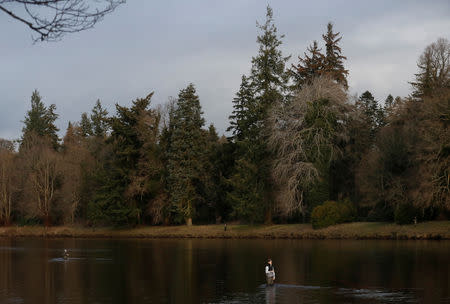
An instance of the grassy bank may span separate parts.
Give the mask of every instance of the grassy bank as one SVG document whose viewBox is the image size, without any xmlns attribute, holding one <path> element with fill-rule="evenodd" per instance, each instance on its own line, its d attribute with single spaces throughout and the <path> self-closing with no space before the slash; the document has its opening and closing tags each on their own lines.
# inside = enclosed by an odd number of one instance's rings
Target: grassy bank
<svg viewBox="0 0 450 304">
<path fill-rule="evenodd" d="M 98 228 L 90 228 L 71 226 L 43 227 L 37 226 L 15 227 L 0 227 L 0 237 L 68 237 L 91 238 L 255 238 L 278 239 L 450 239 L 450 221 L 433 221 L 415 225 L 400 226 L 392 223 L 368 222 L 348 223 L 317 230 L 312 229 L 311 224 L 269 225 L 260 225 L 256 226 L 244 225 L 228 225 L 226 232 L 223 225 L 175 226 L 149 226 L 130 229 Z"/>
</svg>

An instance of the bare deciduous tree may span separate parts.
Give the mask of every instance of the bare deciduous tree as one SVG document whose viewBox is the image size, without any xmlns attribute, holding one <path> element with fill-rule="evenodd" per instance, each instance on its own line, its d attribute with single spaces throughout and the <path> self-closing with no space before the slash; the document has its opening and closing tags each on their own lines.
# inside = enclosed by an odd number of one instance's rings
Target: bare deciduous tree
<svg viewBox="0 0 450 304">
<path fill-rule="evenodd" d="M 14 147 L 14 142 L 12 141 L 0 138 L 0 151 L 3 150 L 14 151 L 15 145 Z"/>
<path fill-rule="evenodd" d="M 17 183 L 16 179 L 17 175 L 14 166 L 14 162 L 15 156 L 12 151 L 4 150 L 0 150 L 0 224 L 6 225 L 10 224 L 13 206 L 13 196 L 17 188 Z"/>
<path fill-rule="evenodd" d="M 94 1 L 80 0 L 0 0 L 0 10 L 4 12 L 14 19 L 25 24 L 33 31 L 39 35 L 33 38 L 34 41 L 59 41 L 65 34 L 82 31 L 91 28 L 105 16 L 110 13 L 126 0 L 98 0 Z"/>
<path fill-rule="evenodd" d="M 337 84 L 329 78 L 316 78 L 310 83 L 297 92 L 292 101 L 286 104 L 280 103 L 272 109 L 270 116 L 271 127 L 269 144 L 275 152 L 275 157 L 273 167 L 273 173 L 274 179 L 278 185 L 277 202 L 277 209 L 283 215 L 288 215 L 297 210 L 304 211 L 303 193 L 320 178 L 319 171 L 315 165 L 318 159 L 324 159 L 324 161 L 332 161 L 340 152 L 335 142 L 345 135 L 343 124 L 346 119 L 345 115 L 348 111 L 347 96 L 342 86 Z M 323 106 L 315 107 L 321 101 L 327 101 Z"/>
<path fill-rule="evenodd" d="M 55 206 L 59 182 L 61 178 L 61 162 L 59 153 L 53 149 L 49 140 L 33 134 L 27 140 L 24 144 L 21 154 L 24 176 L 25 180 L 23 185 L 25 201 L 25 213 L 30 216 L 41 218 L 46 226 L 51 225 L 51 216 Z"/>
<path fill-rule="evenodd" d="M 78 125 L 73 126 L 70 124 L 64 139 L 64 149 L 62 157 L 62 161 L 61 172 L 63 180 L 61 188 L 61 199 L 59 209 L 62 211 L 64 224 L 70 222 L 72 225 L 75 221 L 75 217 L 80 205 L 82 198 L 83 174 L 83 170 L 88 171 L 92 171 L 94 167 L 94 160 L 87 147 L 87 142 L 82 136 L 82 131 Z"/>
<path fill-rule="evenodd" d="M 413 87 L 413 97 L 422 98 L 426 96 L 431 96 L 439 92 L 441 89 L 450 88 L 450 43 L 448 39 L 440 38 L 437 41 L 427 46 L 419 58 L 417 65 L 419 69 L 419 73 L 415 74 L 415 81 L 410 83 Z"/>
</svg>

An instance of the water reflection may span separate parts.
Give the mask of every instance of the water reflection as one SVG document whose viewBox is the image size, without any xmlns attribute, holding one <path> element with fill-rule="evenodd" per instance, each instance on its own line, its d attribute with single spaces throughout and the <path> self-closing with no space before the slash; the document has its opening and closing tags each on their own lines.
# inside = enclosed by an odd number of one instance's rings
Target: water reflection
<svg viewBox="0 0 450 304">
<path fill-rule="evenodd" d="M 450 241 L 311 241 L 289 240 L 140 240 L 10 239 L 0 239 L 0 303 L 221 303 L 437 303 L 447 301 L 450 297 L 449 272 Z M 277 284 L 266 288 L 264 270 L 265 260 L 271 256 L 277 271 Z M 66 261 L 62 255 L 64 247 L 69 250 L 70 256 Z"/>
</svg>

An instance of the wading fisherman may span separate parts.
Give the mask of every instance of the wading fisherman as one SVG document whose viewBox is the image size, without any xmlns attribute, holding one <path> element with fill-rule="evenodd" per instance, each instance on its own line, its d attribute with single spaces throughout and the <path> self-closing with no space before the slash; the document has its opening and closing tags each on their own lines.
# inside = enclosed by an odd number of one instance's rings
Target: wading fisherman
<svg viewBox="0 0 450 304">
<path fill-rule="evenodd" d="M 267 283 L 267 285 L 273 285 L 274 283 L 275 277 L 275 273 L 273 263 L 272 265 L 272 260 L 269 258 L 265 267 L 265 271 Z"/>
</svg>

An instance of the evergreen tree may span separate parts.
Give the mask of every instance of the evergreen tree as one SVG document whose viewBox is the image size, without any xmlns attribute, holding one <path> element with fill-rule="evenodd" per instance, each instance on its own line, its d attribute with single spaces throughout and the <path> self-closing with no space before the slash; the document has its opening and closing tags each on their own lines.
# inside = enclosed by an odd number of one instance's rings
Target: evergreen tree
<svg viewBox="0 0 450 304">
<path fill-rule="evenodd" d="M 231 204 L 233 217 L 241 219 L 251 223 L 259 223 L 264 221 L 265 213 L 267 209 L 267 197 L 264 196 L 267 190 L 264 180 L 260 175 L 260 168 L 247 157 L 242 157 L 236 161 L 234 171 L 229 181 L 232 191 L 227 192 L 227 199 Z"/>
<path fill-rule="evenodd" d="M 257 25 L 261 33 L 257 38 L 259 46 L 259 51 L 257 56 L 252 58 L 251 78 L 251 85 L 254 89 L 255 97 L 260 107 L 259 111 L 261 116 L 259 119 L 264 120 L 271 105 L 277 102 L 283 101 L 285 96 L 282 94 L 287 92 L 289 75 L 285 69 L 286 62 L 289 60 L 290 56 L 284 57 L 280 49 L 284 35 L 278 36 L 277 29 L 273 21 L 273 12 L 270 6 L 267 6 L 266 17 L 266 22 L 262 25 L 258 23 Z"/>
<path fill-rule="evenodd" d="M 384 103 L 384 107 L 387 108 L 388 108 L 392 107 L 394 103 L 394 99 L 392 95 L 390 94 L 389 94 L 386 99 Z"/>
<path fill-rule="evenodd" d="M 304 58 L 298 56 L 299 62 L 297 65 L 292 65 L 291 69 L 289 70 L 290 74 L 293 79 L 293 84 L 292 89 L 296 90 L 300 90 L 304 85 L 310 84 L 313 79 L 321 75 L 323 72 L 325 64 L 325 56 L 321 52 L 321 50 L 318 46 L 317 40 L 306 49 L 309 54 L 304 53 Z"/>
<path fill-rule="evenodd" d="M 197 210 L 197 220 L 207 223 L 215 222 L 219 216 L 217 213 L 217 208 L 221 203 L 221 193 L 222 193 L 220 185 L 221 179 L 221 169 L 218 162 L 218 150 L 220 146 L 219 139 L 216 129 L 213 124 L 209 124 L 208 130 L 204 130 L 206 141 L 205 156 L 205 160 L 203 163 L 202 172 L 204 172 L 201 176 L 201 185 L 200 194 L 204 199 L 205 203 L 200 205 Z"/>
<path fill-rule="evenodd" d="M 370 129 L 370 136 L 371 142 L 373 142 L 376 134 L 380 128 L 384 125 L 385 118 L 383 110 L 378 104 L 372 94 L 368 91 L 365 91 L 359 98 L 357 102 L 357 106 L 362 110 L 367 119 L 368 128 Z"/>
<path fill-rule="evenodd" d="M 54 148 L 57 149 L 58 145 L 58 137 L 57 132 L 60 130 L 56 127 L 55 122 L 58 116 L 55 112 L 56 106 L 53 104 L 47 108 L 42 101 L 38 91 L 36 90 L 32 92 L 31 101 L 31 109 L 27 113 L 24 122 L 24 126 L 22 130 L 23 134 L 21 139 L 22 145 L 25 140 L 34 134 L 41 137 L 44 137 L 51 141 Z"/>
<path fill-rule="evenodd" d="M 343 61 L 347 59 L 346 57 L 341 55 L 342 51 L 340 46 L 338 44 L 343 37 L 339 37 L 340 33 L 341 32 L 333 33 L 333 25 L 330 21 L 327 25 L 327 33 L 322 36 L 326 46 L 326 54 L 324 60 L 324 74 L 329 76 L 338 83 L 342 85 L 347 89 L 348 87 L 347 79 L 348 71 L 344 68 Z"/>
<path fill-rule="evenodd" d="M 92 135 L 93 135 L 92 124 L 86 112 L 84 112 L 83 114 L 82 112 L 80 123 L 80 132 L 82 137 L 88 137 Z"/>
<path fill-rule="evenodd" d="M 91 118 L 92 130 L 93 135 L 97 137 L 105 137 L 108 130 L 108 118 L 107 120 L 108 111 L 102 107 L 100 100 L 97 100 L 95 105 L 93 109 L 92 108 L 92 113 L 90 117 Z"/>
<path fill-rule="evenodd" d="M 144 98 L 135 100 L 130 108 L 116 105 L 116 115 L 110 119 L 111 129 L 111 135 L 107 141 L 111 148 L 112 152 L 97 176 L 100 186 L 90 206 L 90 218 L 98 222 L 111 223 L 116 225 L 133 224 L 139 223 L 145 207 L 155 196 L 160 187 L 154 185 L 155 181 L 159 181 L 161 168 L 156 149 L 156 143 L 158 135 L 159 115 L 156 111 L 148 109 L 153 93 Z"/>
<path fill-rule="evenodd" d="M 182 222 L 184 219 L 188 225 L 192 225 L 192 219 L 196 214 L 196 208 L 204 202 L 204 198 L 200 194 L 200 189 L 202 186 L 202 178 L 205 159 L 205 151 L 206 145 L 204 133 L 202 129 L 204 123 L 199 98 L 196 94 L 195 88 L 193 84 L 189 84 L 186 88 L 181 90 L 178 97 L 171 122 L 171 127 L 172 131 L 167 163 L 168 169 L 168 188 L 172 206 L 170 211 L 173 213 L 175 222 Z"/>
<path fill-rule="evenodd" d="M 257 105 L 254 96 L 254 92 L 252 88 L 248 78 L 243 74 L 241 81 L 240 89 L 236 94 L 236 96 L 233 100 L 233 107 L 234 109 L 232 113 L 229 117 L 230 121 L 230 125 L 226 131 L 232 131 L 233 136 L 231 137 L 236 141 L 241 141 L 247 138 L 247 139 L 251 137 L 251 130 L 253 130 L 256 125 L 258 112 L 256 110 Z"/>
<path fill-rule="evenodd" d="M 65 145 L 68 143 L 72 144 L 76 142 L 76 129 L 74 125 L 69 121 L 68 124 L 68 126 L 66 130 L 66 133 L 63 138 L 63 144 Z"/>
<path fill-rule="evenodd" d="M 271 202 L 270 195 L 271 191 L 270 172 L 270 155 L 267 145 L 267 119 L 270 108 L 276 104 L 287 100 L 289 74 L 285 70 L 286 61 L 291 57 L 284 57 L 280 49 L 284 35 L 278 35 L 277 30 L 273 22 L 273 10 L 268 6 L 266 16 L 266 23 L 257 25 L 261 33 L 257 37 L 259 48 L 258 55 L 252 58 L 252 66 L 249 78 L 243 77 L 241 87 L 234 101 L 234 112 L 230 118 L 236 147 L 236 165 L 234 171 L 229 180 L 231 190 L 227 196 L 234 211 L 234 216 L 253 222 L 261 222 L 265 216 L 267 221 L 271 221 Z M 258 204 L 250 211 L 246 211 L 248 204 Z M 249 169 L 255 174 L 247 174 Z"/>
<path fill-rule="evenodd" d="M 401 101 L 401 99 L 398 95 L 395 99 L 390 93 L 386 98 L 384 102 L 384 106 L 382 110 L 384 116 L 383 127 L 385 124 L 386 126 L 387 120 L 395 111 Z"/>
</svg>

